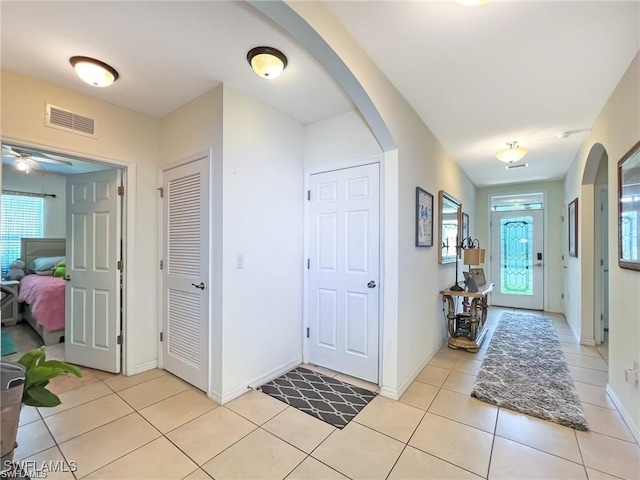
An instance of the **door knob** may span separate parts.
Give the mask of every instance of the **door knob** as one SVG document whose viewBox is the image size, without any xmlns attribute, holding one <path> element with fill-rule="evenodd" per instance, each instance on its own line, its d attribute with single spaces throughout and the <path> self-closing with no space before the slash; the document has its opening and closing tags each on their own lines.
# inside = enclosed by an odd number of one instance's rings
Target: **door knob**
<svg viewBox="0 0 640 480">
<path fill-rule="evenodd" d="M 537 267 L 541 267 L 544 265 L 541 263 L 537 263 L 533 265 Z"/>
<path fill-rule="evenodd" d="M 368 288 L 375 288 L 376 286 L 376 285 L 375 281 L 371 280 L 373 281 L 369 281 L 367 285 Z"/>
<path fill-rule="evenodd" d="M 62 278 L 66 281 L 70 281 L 71 279 L 70 275 L 66 275 Z"/>
<path fill-rule="evenodd" d="M 200 284 L 191 283 L 193 284 L 190 284 L 196 288 L 203 290 L 205 289 L 205 284 L 203 282 L 200 282 Z"/>
</svg>

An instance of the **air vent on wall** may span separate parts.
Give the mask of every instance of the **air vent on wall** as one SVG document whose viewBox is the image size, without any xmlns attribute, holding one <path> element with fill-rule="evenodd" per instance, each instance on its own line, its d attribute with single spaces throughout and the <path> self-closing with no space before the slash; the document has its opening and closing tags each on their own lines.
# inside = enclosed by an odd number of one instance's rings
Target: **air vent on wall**
<svg viewBox="0 0 640 480">
<path fill-rule="evenodd" d="M 45 119 L 45 126 L 62 130 L 77 134 L 96 138 L 95 124 L 95 120 L 85 116 L 78 115 L 50 104 L 46 104 Z"/>
<path fill-rule="evenodd" d="M 508 170 L 514 169 L 523 168 L 524 168 L 528 167 L 528 163 L 523 163 L 525 164 L 511 164 L 504 167 Z"/>
</svg>

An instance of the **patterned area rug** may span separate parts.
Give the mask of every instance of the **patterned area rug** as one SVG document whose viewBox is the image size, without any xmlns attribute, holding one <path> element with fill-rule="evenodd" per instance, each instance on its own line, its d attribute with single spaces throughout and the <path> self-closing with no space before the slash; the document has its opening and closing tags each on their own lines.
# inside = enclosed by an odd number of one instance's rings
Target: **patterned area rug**
<svg viewBox="0 0 640 480">
<path fill-rule="evenodd" d="M 574 384 L 563 355 L 555 329 L 550 319 L 536 316 L 504 313 L 490 343 L 471 395 L 480 400 L 567 426 L 579 430 L 588 430 L 586 419 Z"/>
<path fill-rule="evenodd" d="M 344 428 L 377 394 L 368 390 L 351 385 L 302 367 L 298 367 L 262 386 L 259 390 L 285 403 L 340 429 Z"/>
</svg>

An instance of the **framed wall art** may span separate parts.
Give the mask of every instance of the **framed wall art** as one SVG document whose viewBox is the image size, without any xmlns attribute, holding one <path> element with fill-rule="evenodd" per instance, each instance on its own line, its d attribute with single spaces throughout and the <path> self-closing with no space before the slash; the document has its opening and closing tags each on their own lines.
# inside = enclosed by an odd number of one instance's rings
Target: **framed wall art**
<svg viewBox="0 0 640 480">
<path fill-rule="evenodd" d="M 461 241 L 464 241 L 465 239 L 470 237 L 469 226 L 469 216 L 468 214 L 463 212 L 462 215 L 462 225 L 461 234 L 462 236 Z"/>
<path fill-rule="evenodd" d="M 640 271 L 640 141 L 618 161 L 618 261 L 619 267 Z"/>
<path fill-rule="evenodd" d="M 578 257 L 578 197 L 569 204 L 568 209 L 568 235 L 569 251 L 569 255 L 573 257 Z"/>
<path fill-rule="evenodd" d="M 429 247 L 433 246 L 433 195 L 420 187 L 416 187 L 416 221 L 415 244 L 416 247 Z"/>
</svg>

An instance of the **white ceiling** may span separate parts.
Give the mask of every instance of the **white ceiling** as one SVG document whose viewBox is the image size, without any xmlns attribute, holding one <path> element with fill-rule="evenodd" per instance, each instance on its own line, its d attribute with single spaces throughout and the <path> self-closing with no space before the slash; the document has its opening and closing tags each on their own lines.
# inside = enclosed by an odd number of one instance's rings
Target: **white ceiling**
<svg viewBox="0 0 640 480">
<path fill-rule="evenodd" d="M 330 8 L 407 99 L 446 148 L 478 186 L 562 178 L 585 137 L 584 131 L 559 140 L 555 135 L 562 131 L 590 128 L 640 46 L 640 2 L 546 2 L 496 1 L 480 7 L 464 7 L 452 2 L 343 1 L 329 3 Z M 249 5 L 241 2 L 126 2 L 1 1 L 0 6 L 2 66 L 126 108 L 160 118 L 222 82 L 273 107 L 306 125 L 354 109 L 351 101 L 324 69 L 286 34 Z M 122 77 L 112 86 L 103 90 L 85 85 L 76 77 L 67 59 L 75 54 L 96 57 L 114 66 Z M 290 60 L 285 73 L 275 81 L 264 81 L 252 73 L 246 60 L 246 51 L 259 44 L 280 48 Z M 513 139 L 528 149 L 528 168 L 506 171 L 493 153 Z"/>
<path fill-rule="evenodd" d="M 329 7 L 409 102 L 448 151 L 478 186 L 563 178 L 587 134 L 583 132 L 559 140 L 556 133 L 590 128 L 640 47 L 640 1 L 492 1 L 487 4 L 469 8 L 451 1 L 383 2 L 332 2 Z M 508 141 L 517 141 L 530 152 L 521 162 L 528 162 L 528 168 L 509 170 L 495 158 L 495 152 L 505 147 Z"/>
</svg>

